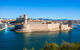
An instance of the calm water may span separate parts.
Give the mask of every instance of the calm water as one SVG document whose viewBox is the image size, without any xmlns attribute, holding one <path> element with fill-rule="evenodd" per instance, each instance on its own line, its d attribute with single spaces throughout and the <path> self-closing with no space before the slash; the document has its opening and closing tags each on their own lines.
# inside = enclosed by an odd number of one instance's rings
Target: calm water
<svg viewBox="0 0 80 50">
<path fill-rule="evenodd" d="M 80 30 L 78 27 L 77 29 L 73 29 L 69 32 L 43 32 L 29 33 L 18 33 L 10 31 L 10 28 L 7 29 L 2 31 L 0 31 L 0 50 L 22 50 L 24 48 L 31 49 L 32 47 L 36 49 L 37 50 L 38 50 L 43 47 L 46 41 L 50 42 L 49 43 L 53 42 L 59 44 L 63 42 L 61 41 L 66 41 L 72 43 L 76 42 L 80 42 Z"/>
</svg>

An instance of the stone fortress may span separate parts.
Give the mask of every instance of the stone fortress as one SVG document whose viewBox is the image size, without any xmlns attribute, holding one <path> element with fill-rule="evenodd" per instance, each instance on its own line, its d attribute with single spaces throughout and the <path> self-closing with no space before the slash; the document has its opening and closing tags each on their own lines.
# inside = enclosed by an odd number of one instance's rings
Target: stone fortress
<svg viewBox="0 0 80 50">
<path fill-rule="evenodd" d="M 22 25 L 15 25 L 15 28 L 16 30 L 15 30 L 16 32 L 42 32 L 43 31 L 43 32 L 46 32 L 46 31 L 65 31 L 65 30 L 71 30 L 72 29 L 71 23 L 68 23 L 68 24 L 62 24 L 58 22 L 48 21 L 46 20 L 45 22 L 44 20 L 32 20 L 30 19 L 30 20 L 27 20 L 27 15 L 24 14 L 24 16 L 23 19 L 22 19 L 22 17 L 21 18 L 22 20 L 25 20 L 23 21 Z M 19 19 L 19 20 L 21 20 Z M 32 22 L 32 23 L 31 23 Z M 40 22 L 40 23 L 39 22 Z M 19 26 L 20 26 L 20 27 Z M 19 27 L 19 28 L 18 28 Z"/>
</svg>

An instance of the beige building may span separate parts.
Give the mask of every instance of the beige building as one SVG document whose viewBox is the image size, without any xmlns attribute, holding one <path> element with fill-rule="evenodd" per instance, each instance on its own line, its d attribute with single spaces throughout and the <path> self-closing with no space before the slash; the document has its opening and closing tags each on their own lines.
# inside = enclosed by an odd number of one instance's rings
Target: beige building
<svg viewBox="0 0 80 50">
<path fill-rule="evenodd" d="M 48 31 L 58 31 L 71 30 L 73 28 L 68 25 L 70 24 L 61 24 L 57 22 L 55 23 L 56 22 L 46 21 L 44 23 L 42 19 L 41 22 L 41 23 L 36 22 L 34 25 L 34 23 L 30 23 L 27 21 L 27 17 L 24 13 L 24 17 L 23 20 L 24 18 L 24 23 L 23 23 L 21 28 L 18 29 L 18 28 L 14 31 L 19 32 L 38 32 L 45 31 L 43 32 Z M 31 21 L 32 21 L 32 20 L 31 19 Z M 15 28 L 16 28 L 16 27 L 15 26 Z"/>
</svg>

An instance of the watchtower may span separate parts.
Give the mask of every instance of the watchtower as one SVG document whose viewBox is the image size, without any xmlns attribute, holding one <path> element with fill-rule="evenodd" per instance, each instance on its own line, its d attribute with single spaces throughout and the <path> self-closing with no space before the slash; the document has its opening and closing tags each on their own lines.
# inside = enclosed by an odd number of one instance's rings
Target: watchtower
<svg viewBox="0 0 80 50">
<path fill-rule="evenodd" d="M 24 24 L 27 24 L 27 16 L 28 15 L 24 14 Z"/>
</svg>

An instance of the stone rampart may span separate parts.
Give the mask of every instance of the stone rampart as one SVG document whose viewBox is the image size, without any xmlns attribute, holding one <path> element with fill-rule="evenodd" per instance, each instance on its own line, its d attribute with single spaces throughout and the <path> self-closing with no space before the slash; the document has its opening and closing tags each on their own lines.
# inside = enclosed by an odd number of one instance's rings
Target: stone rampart
<svg viewBox="0 0 80 50">
<path fill-rule="evenodd" d="M 70 30 L 72 28 L 68 26 L 68 24 L 64 25 L 61 25 L 61 29 L 62 31 L 66 30 Z"/>
<path fill-rule="evenodd" d="M 39 31 L 48 31 L 48 24 L 28 24 L 30 25 L 29 28 L 30 28 L 32 32 Z"/>
<path fill-rule="evenodd" d="M 60 30 L 59 27 L 60 24 L 56 23 L 57 24 L 48 24 L 48 31 L 59 31 Z"/>
<path fill-rule="evenodd" d="M 60 29 L 60 24 L 56 23 L 57 24 L 25 24 L 27 25 L 24 24 L 22 29 L 21 27 L 21 31 L 24 32 L 39 32 L 44 31 L 42 32 L 49 31 L 59 31 L 70 30 L 72 28 L 67 26 L 69 25 L 66 25 L 62 24 Z"/>
</svg>

